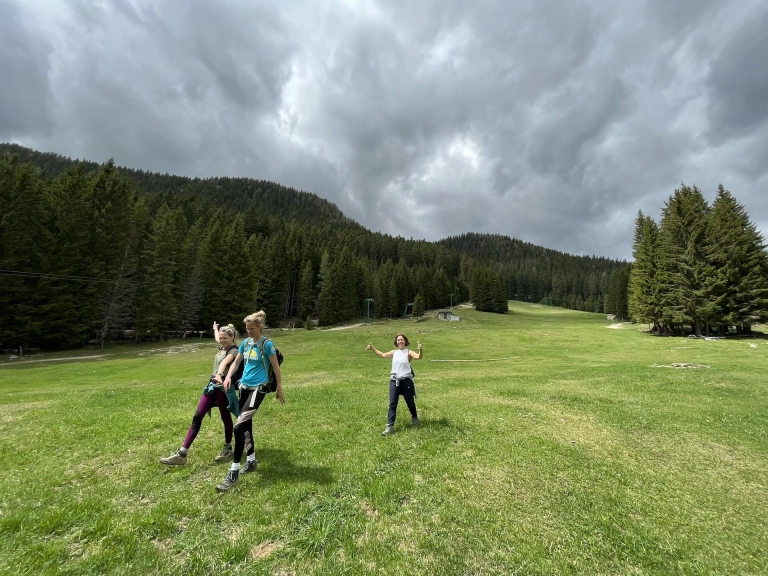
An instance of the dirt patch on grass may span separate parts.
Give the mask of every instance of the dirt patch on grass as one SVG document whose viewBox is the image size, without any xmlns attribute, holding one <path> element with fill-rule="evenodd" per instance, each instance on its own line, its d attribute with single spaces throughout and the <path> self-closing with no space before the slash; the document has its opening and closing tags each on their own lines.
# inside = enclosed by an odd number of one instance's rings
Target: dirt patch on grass
<svg viewBox="0 0 768 576">
<path fill-rule="evenodd" d="M 281 542 L 265 541 L 254 547 L 250 552 L 250 558 L 254 560 L 259 560 L 267 558 L 284 546 Z"/>
<path fill-rule="evenodd" d="M 363 326 L 366 324 L 364 323 L 359 323 L 355 324 L 343 326 L 342 326 L 324 329 L 321 331 L 332 331 L 349 329 L 358 327 Z"/>
<path fill-rule="evenodd" d="M 379 514 L 371 505 L 367 500 L 361 500 L 359 504 L 361 509 L 368 518 L 377 518 Z"/>
<path fill-rule="evenodd" d="M 139 352 L 136 356 L 144 356 L 156 354 L 176 354 L 187 353 L 195 351 L 200 347 L 206 345 L 201 343 L 193 343 L 191 344 L 186 344 L 171 346 L 167 348 L 155 349 Z"/>
<path fill-rule="evenodd" d="M 607 326 L 607 328 L 612 329 L 621 329 L 624 327 L 624 323 L 614 323 L 612 324 Z"/>
<path fill-rule="evenodd" d="M 710 366 L 700 364 L 690 363 L 674 363 L 667 365 L 659 365 L 654 363 L 652 366 L 655 367 L 665 368 L 684 369 L 690 368 L 695 369 L 710 368 Z"/>
<path fill-rule="evenodd" d="M 31 402 L 15 404 L 0 405 L 0 429 L 4 429 L 16 422 L 25 420 L 36 411 L 47 407 L 52 404 L 52 401 L 42 401 L 38 402 Z"/>
<path fill-rule="evenodd" d="M 30 360 L 16 360 L 6 363 L 0 363 L 0 367 L 5 366 L 17 366 L 21 364 L 25 364 L 45 362 L 67 361 L 86 360 L 105 358 L 109 354 L 103 354 L 99 355 L 79 356 L 72 357 L 53 358 Z"/>
</svg>

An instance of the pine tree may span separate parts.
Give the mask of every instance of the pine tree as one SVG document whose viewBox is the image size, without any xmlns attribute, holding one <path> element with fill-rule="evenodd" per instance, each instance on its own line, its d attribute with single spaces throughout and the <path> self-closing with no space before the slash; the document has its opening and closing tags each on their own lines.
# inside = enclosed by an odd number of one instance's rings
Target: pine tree
<svg viewBox="0 0 768 576">
<path fill-rule="evenodd" d="M 658 330 L 661 314 L 658 298 L 658 289 L 656 281 L 657 261 L 658 227 L 651 218 L 639 211 L 636 223 L 633 250 L 634 264 L 630 274 L 628 292 L 628 310 L 630 318 L 636 322 L 653 323 Z"/>
<path fill-rule="evenodd" d="M 45 271 L 46 251 L 53 239 L 47 228 L 45 214 L 47 207 L 44 184 L 37 176 L 31 166 L 19 164 L 17 157 L 7 162 L 0 162 L 0 265 L 1 269 L 35 273 Z M 37 296 L 41 281 L 31 278 L 4 276 L 0 282 L 0 342 L 16 347 L 25 346 L 40 339 L 43 334 L 42 318 L 38 306 L 43 303 Z"/>
<path fill-rule="evenodd" d="M 676 320 L 690 322 L 696 336 L 702 336 L 702 324 L 705 314 L 706 295 L 704 285 L 707 264 L 705 255 L 708 251 L 707 224 L 709 206 L 698 188 L 683 185 L 668 200 L 664 207 L 659 237 L 667 256 L 669 266 L 664 295 L 666 305 L 671 309 Z"/>
<path fill-rule="evenodd" d="M 178 310 L 174 280 L 176 271 L 176 253 L 178 249 L 178 218 L 183 216 L 178 209 L 171 209 L 164 204 L 152 220 L 149 233 L 142 257 L 140 278 L 142 283 L 139 293 L 137 311 L 137 328 L 139 337 L 143 338 L 147 334 L 151 337 L 162 336 L 163 331 L 176 326 L 178 319 Z"/>
<path fill-rule="evenodd" d="M 313 292 L 314 277 L 312 265 L 311 261 L 307 260 L 302 267 L 302 271 L 300 279 L 297 299 L 298 303 L 298 312 L 301 317 L 309 317 L 313 313 L 315 298 Z"/>
<path fill-rule="evenodd" d="M 424 315 L 425 311 L 424 304 L 424 300 L 421 293 L 417 293 L 416 298 L 415 296 L 414 301 L 412 313 L 418 322 L 420 318 Z"/>
<path fill-rule="evenodd" d="M 749 329 L 750 324 L 765 318 L 768 313 L 768 279 L 765 272 L 768 267 L 768 259 L 762 237 L 749 219 L 743 206 L 739 204 L 730 192 L 720 185 L 711 212 L 708 231 L 711 242 L 707 253 L 708 265 L 705 277 L 705 289 L 712 311 L 708 319 L 717 327 L 720 334 L 730 326 L 736 327 L 739 332 Z"/>
</svg>

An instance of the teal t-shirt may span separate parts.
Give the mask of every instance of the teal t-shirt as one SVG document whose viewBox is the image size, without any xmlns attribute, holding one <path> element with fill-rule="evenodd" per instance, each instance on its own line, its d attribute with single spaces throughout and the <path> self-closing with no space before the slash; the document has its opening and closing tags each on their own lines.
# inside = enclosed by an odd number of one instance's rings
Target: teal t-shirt
<svg viewBox="0 0 768 576">
<path fill-rule="evenodd" d="M 244 370 L 240 385 L 252 388 L 256 387 L 268 381 L 268 375 L 265 369 L 265 361 L 261 356 L 261 340 L 266 340 L 263 336 L 262 339 L 255 341 L 251 338 L 246 339 L 241 342 L 238 352 L 243 355 Z M 275 348 L 271 340 L 267 340 L 264 345 L 264 353 L 267 365 L 269 365 L 269 358 L 275 354 Z"/>
</svg>

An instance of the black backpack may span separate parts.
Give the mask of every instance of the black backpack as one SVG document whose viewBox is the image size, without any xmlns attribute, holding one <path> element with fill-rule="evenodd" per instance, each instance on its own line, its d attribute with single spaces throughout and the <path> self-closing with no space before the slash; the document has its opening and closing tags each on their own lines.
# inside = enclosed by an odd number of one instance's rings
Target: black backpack
<svg viewBox="0 0 768 576">
<path fill-rule="evenodd" d="M 272 341 L 268 338 L 263 338 L 259 345 L 262 359 L 264 363 L 265 369 L 268 376 L 268 381 L 260 386 L 259 390 L 263 393 L 267 394 L 276 392 L 277 386 L 277 379 L 270 362 L 266 358 L 264 354 L 264 348 L 267 341 Z M 275 352 L 278 365 L 281 366 L 283 361 L 283 355 L 275 346 Z"/>
</svg>

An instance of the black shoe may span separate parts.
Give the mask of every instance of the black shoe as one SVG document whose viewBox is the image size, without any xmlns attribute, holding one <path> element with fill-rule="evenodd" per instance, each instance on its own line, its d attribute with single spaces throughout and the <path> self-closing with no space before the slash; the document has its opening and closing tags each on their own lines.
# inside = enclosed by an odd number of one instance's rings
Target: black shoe
<svg viewBox="0 0 768 576">
<path fill-rule="evenodd" d="M 411 421 L 411 425 L 414 426 L 419 426 L 420 424 L 419 418 L 417 417 L 412 417 Z"/>
<path fill-rule="evenodd" d="M 240 473 L 243 474 L 251 473 L 256 471 L 258 467 L 258 460 L 249 461 L 246 461 L 245 465 L 240 469 Z"/>
<path fill-rule="evenodd" d="M 238 482 L 239 474 L 239 470 L 232 470 L 230 469 L 226 477 L 220 484 L 215 487 L 218 492 L 225 492 L 227 491 Z"/>
</svg>

